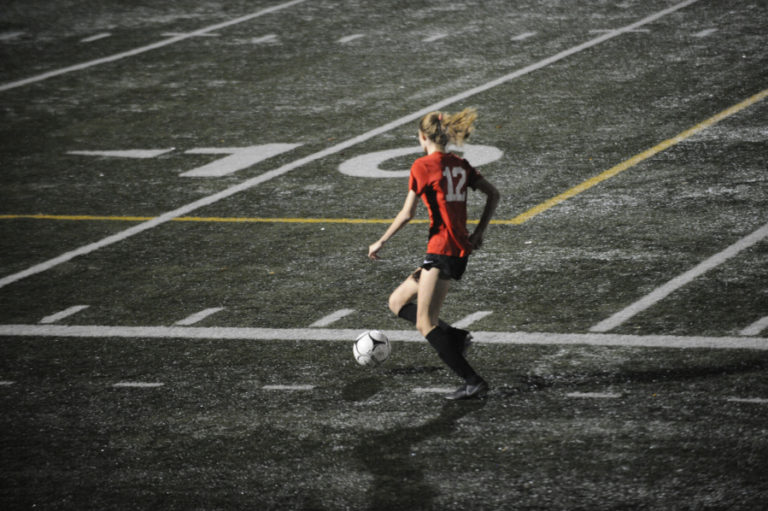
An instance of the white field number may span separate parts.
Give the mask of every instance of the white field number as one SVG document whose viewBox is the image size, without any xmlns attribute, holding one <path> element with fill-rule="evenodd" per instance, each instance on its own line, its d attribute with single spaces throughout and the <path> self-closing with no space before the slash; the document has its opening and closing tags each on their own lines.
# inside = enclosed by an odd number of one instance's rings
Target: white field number
<svg viewBox="0 0 768 511">
<path fill-rule="evenodd" d="M 273 143 L 245 147 L 195 148 L 184 151 L 185 154 L 225 155 L 205 165 L 178 174 L 184 177 L 204 177 L 211 178 L 227 176 L 295 148 L 302 144 L 289 144 Z M 377 178 L 401 178 L 409 176 L 410 170 L 386 170 L 379 167 L 386 161 L 403 156 L 421 153 L 420 147 L 407 147 L 367 153 L 344 161 L 337 169 L 343 174 L 354 177 Z M 475 167 L 490 163 L 500 159 L 504 155 L 501 150 L 493 146 L 465 144 L 461 147 L 449 146 L 447 150 L 461 153 Z M 143 149 L 84 151 L 70 151 L 66 154 L 85 156 L 140 159 L 153 158 L 172 152 L 174 148 L 164 149 Z M 449 200 L 462 200 L 465 195 L 466 173 L 459 175 L 464 169 L 455 168 L 451 170 L 453 177 L 461 177 L 458 185 L 449 191 Z M 449 179 L 449 187 L 453 187 L 453 181 Z"/>
</svg>

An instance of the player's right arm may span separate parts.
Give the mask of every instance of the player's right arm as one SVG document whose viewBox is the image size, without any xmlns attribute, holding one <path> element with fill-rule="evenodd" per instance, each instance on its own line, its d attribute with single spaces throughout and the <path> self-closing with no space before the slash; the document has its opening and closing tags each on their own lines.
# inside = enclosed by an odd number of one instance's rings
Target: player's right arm
<svg viewBox="0 0 768 511">
<path fill-rule="evenodd" d="M 418 202 L 418 197 L 413 190 L 409 190 L 402 208 L 384 234 L 379 240 L 369 246 L 369 250 L 368 257 L 374 260 L 379 259 L 378 253 L 386 242 L 411 220 L 415 215 Z"/>
</svg>

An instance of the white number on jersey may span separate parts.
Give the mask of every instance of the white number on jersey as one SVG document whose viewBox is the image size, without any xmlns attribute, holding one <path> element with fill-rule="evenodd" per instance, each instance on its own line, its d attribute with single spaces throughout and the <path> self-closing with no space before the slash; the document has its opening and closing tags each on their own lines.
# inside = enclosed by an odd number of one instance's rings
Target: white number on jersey
<svg viewBox="0 0 768 511">
<path fill-rule="evenodd" d="M 446 183 L 445 197 L 447 202 L 462 202 L 466 200 L 466 189 L 467 173 L 465 169 L 461 167 L 445 168 L 443 172 Z M 459 179 L 456 184 L 453 179 L 458 177 Z"/>
</svg>

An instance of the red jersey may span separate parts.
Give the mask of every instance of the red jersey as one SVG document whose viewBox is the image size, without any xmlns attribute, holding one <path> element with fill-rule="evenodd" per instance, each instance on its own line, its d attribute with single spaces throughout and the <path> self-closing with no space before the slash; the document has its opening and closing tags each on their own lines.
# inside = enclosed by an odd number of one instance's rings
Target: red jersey
<svg viewBox="0 0 768 511">
<path fill-rule="evenodd" d="M 473 187 L 482 178 L 481 174 L 464 159 L 450 153 L 435 152 L 429 155 L 419 158 L 412 165 L 410 175 L 409 188 L 421 197 L 429 212 L 430 223 L 427 253 L 463 257 L 468 256 L 472 251 L 466 226 L 467 216 L 467 187 Z"/>
</svg>

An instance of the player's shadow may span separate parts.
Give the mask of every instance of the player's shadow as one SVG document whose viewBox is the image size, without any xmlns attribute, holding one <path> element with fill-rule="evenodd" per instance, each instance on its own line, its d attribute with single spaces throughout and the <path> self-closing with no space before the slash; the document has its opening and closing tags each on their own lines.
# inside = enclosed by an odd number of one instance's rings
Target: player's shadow
<svg viewBox="0 0 768 511">
<path fill-rule="evenodd" d="M 355 454 L 373 477 L 373 481 L 368 484 L 369 511 L 379 511 L 397 509 L 417 510 L 434 508 L 433 500 L 439 493 L 425 481 L 424 470 L 427 462 L 414 453 L 414 445 L 434 437 L 450 437 L 455 433 L 457 421 L 463 417 L 479 410 L 485 406 L 485 399 L 462 402 L 449 402 L 443 406 L 438 416 L 422 425 L 396 428 L 381 432 L 367 434 L 362 442 L 355 448 Z M 449 449 L 444 457 L 451 456 Z M 432 463 L 441 461 L 432 459 Z"/>
</svg>

